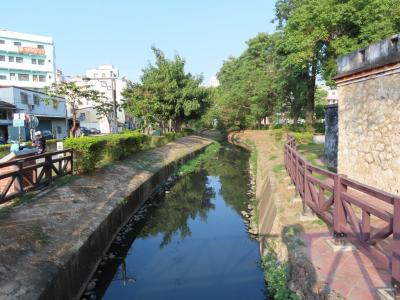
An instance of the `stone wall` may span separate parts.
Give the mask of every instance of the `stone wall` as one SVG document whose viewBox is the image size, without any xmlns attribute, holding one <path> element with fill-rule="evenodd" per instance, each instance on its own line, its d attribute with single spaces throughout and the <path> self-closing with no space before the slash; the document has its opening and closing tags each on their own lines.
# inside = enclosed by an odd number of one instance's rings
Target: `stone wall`
<svg viewBox="0 0 400 300">
<path fill-rule="evenodd" d="M 400 186 L 400 72 L 383 73 L 356 80 L 339 85 L 339 129 L 338 172 L 346 175 L 361 182 L 392 193 L 399 194 Z"/>
<path fill-rule="evenodd" d="M 331 166 L 335 168 L 337 167 L 338 142 L 338 106 L 339 105 L 335 104 L 325 106 L 325 138 L 324 153 L 326 162 Z"/>
</svg>

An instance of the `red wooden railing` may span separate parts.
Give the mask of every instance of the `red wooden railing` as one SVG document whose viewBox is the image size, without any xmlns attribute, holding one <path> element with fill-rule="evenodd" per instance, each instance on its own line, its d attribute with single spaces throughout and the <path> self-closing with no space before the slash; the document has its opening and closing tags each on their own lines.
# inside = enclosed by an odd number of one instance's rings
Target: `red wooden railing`
<svg viewBox="0 0 400 300">
<path fill-rule="evenodd" d="M 72 174 L 73 170 L 73 150 L 63 150 L 61 151 L 51 152 L 39 155 L 35 155 L 3 163 L 0 163 L 0 204 L 4 203 L 19 195 L 36 188 L 51 183 L 53 180 L 65 175 Z"/>
<path fill-rule="evenodd" d="M 302 157 L 297 150 L 295 138 L 288 136 L 284 151 L 284 161 L 285 167 L 305 205 L 310 208 L 328 224 L 333 227 L 335 237 L 345 237 L 354 244 L 366 251 L 383 265 L 391 271 L 393 286 L 398 294 L 400 289 L 400 197 L 363 184 L 348 178 L 344 175 L 336 174 L 326 170 L 313 166 Z"/>
</svg>

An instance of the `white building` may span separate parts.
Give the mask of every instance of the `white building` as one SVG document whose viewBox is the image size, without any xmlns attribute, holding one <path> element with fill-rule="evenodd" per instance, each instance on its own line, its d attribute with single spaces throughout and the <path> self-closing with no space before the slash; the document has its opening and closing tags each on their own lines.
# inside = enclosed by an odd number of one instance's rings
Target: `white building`
<svg viewBox="0 0 400 300">
<path fill-rule="evenodd" d="M 127 80 L 119 75 L 119 70 L 112 65 L 101 65 L 96 68 L 87 70 L 84 76 L 76 76 L 68 79 L 75 82 L 81 86 L 91 86 L 91 88 L 102 92 L 107 99 L 112 103 L 112 82 L 111 78 L 115 78 L 116 90 L 116 100 L 118 104 L 122 105 L 122 97 L 121 93 L 126 86 Z M 110 127 L 106 117 L 99 118 L 94 108 L 95 104 L 93 101 L 88 101 L 84 100 L 78 111 L 78 115 L 81 127 L 86 127 L 89 129 L 94 128 L 99 130 L 103 133 L 110 133 Z M 126 126 L 126 121 L 125 114 L 122 108 L 117 111 L 118 127 L 119 131 L 122 131 L 122 128 Z"/>
<path fill-rule="evenodd" d="M 51 37 L 31 34 L 14 32 L 5 30 L 0 30 L 0 86 L 15 86 L 31 88 L 42 88 L 52 84 L 55 80 L 55 55 L 53 39 Z"/>
</svg>

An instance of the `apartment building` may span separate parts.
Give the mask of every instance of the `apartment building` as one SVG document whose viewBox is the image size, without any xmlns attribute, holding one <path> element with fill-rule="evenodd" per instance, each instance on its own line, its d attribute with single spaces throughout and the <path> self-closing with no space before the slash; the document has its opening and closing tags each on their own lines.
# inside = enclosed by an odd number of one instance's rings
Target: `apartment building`
<svg viewBox="0 0 400 300">
<path fill-rule="evenodd" d="M 10 31 L 6 30 L 0 30 L 0 86 L 14 86 L 30 88 L 42 88 L 55 82 L 55 55 L 53 39 L 51 37 Z"/>
<path fill-rule="evenodd" d="M 89 69 L 86 71 L 84 76 L 76 76 L 68 79 L 75 82 L 81 86 L 88 86 L 103 93 L 106 98 L 112 103 L 112 78 L 115 78 L 116 101 L 120 105 L 122 104 L 123 98 L 121 94 L 127 83 L 125 77 L 120 76 L 119 70 L 112 65 L 106 64 L 108 65 L 101 65 L 95 68 Z M 100 117 L 96 114 L 96 110 L 94 108 L 96 104 L 91 101 L 83 101 L 78 110 L 78 115 L 81 127 L 94 128 L 99 130 L 103 133 L 110 133 L 110 127 L 106 117 Z M 133 128 L 132 122 L 132 118 L 126 118 L 124 111 L 121 106 L 117 112 L 118 130 L 121 131 L 124 127 L 129 128 Z"/>
</svg>

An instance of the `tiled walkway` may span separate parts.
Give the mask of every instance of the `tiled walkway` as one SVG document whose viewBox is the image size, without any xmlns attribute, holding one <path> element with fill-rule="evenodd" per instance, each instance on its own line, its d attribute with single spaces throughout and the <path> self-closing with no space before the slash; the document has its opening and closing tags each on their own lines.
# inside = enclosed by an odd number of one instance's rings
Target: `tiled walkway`
<svg viewBox="0 0 400 300">
<path fill-rule="evenodd" d="M 334 290 L 345 298 L 353 300 L 359 300 L 379 299 L 378 292 L 379 288 L 391 287 L 391 276 L 387 270 L 379 267 L 374 260 L 371 259 L 359 250 L 344 252 L 334 252 L 326 241 L 332 238 L 332 233 L 326 232 L 310 232 L 304 233 L 302 237 L 307 246 L 307 251 L 310 259 L 314 265 L 318 280 L 326 284 L 329 288 Z"/>
</svg>

